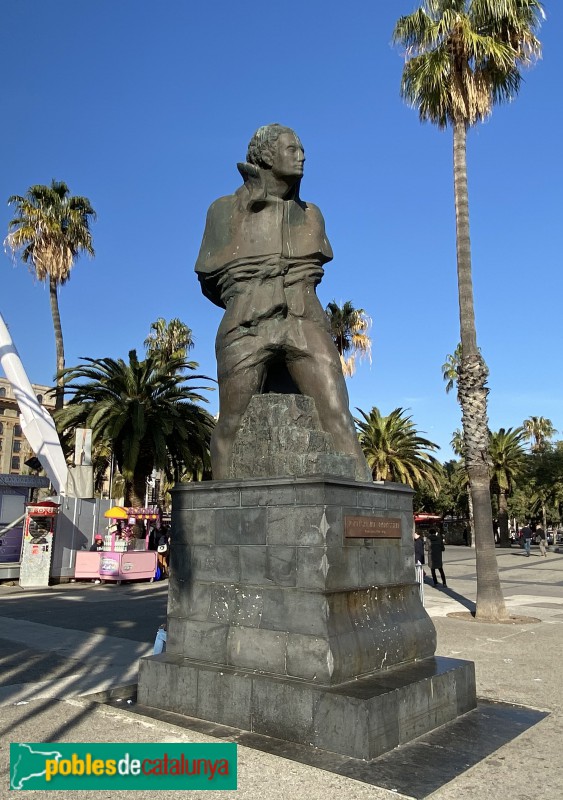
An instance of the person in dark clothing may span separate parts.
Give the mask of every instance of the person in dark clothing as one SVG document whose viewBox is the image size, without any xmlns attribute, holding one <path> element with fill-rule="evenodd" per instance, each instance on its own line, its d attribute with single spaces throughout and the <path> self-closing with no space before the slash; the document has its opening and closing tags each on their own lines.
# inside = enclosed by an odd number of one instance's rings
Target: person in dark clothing
<svg viewBox="0 0 563 800">
<path fill-rule="evenodd" d="M 526 558 L 530 556 L 531 548 L 531 544 L 533 535 L 530 527 L 527 523 L 522 529 L 521 533 L 521 537 L 526 554 Z"/>
<path fill-rule="evenodd" d="M 428 554 L 428 564 L 430 568 L 434 585 L 437 585 L 436 569 L 439 571 L 442 581 L 443 586 L 447 586 L 446 579 L 443 567 L 443 552 L 445 548 L 442 537 L 436 529 L 430 529 L 427 539 L 426 547 Z"/>
<path fill-rule="evenodd" d="M 103 551 L 103 536 L 100 534 L 96 534 L 94 538 L 94 543 L 89 547 L 90 552 Z"/>
</svg>

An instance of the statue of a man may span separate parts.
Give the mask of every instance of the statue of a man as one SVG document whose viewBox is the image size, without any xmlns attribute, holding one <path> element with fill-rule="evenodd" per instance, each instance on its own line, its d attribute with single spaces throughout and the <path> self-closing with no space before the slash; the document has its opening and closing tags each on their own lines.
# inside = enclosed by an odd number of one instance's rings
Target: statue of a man
<svg viewBox="0 0 563 800">
<path fill-rule="evenodd" d="M 211 442 L 213 479 L 229 478 L 233 446 L 244 413 L 253 395 L 277 390 L 298 392 L 314 399 L 322 428 L 332 436 L 336 450 L 354 457 L 357 465 L 356 475 L 359 480 L 371 480 L 371 475 L 360 447 L 348 405 L 348 395 L 337 350 L 330 335 L 326 316 L 314 290 L 324 274 L 323 265 L 332 259 L 332 250 L 325 233 L 324 218 L 316 206 L 300 199 L 299 194 L 305 159 L 303 146 L 294 131 L 277 123 L 259 128 L 249 143 L 246 163 L 237 165 L 245 183 L 233 194 L 220 198 L 211 205 L 196 268 L 203 292 L 211 301 L 225 310 L 216 338 L 220 408 L 219 418 Z"/>
</svg>

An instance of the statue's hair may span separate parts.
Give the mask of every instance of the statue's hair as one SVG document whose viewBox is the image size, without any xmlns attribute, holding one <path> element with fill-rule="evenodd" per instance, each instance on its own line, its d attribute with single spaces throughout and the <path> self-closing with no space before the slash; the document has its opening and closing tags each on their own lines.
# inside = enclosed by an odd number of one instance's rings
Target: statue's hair
<svg viewBox="0 0 563 800">
<path fill-rule="evenodd" d="M 282 133 L 290 133 L 294 135 L 299 143 L 299 139 L 293 130 L 278 123 L 274 123 L 260 127 L 249 142 L 246 159 L 248 163 L 263 167 L 267 166 L 262 157 L 264 151 L 269 150 L 273 144 L 279 137 Z"/>
</svg>

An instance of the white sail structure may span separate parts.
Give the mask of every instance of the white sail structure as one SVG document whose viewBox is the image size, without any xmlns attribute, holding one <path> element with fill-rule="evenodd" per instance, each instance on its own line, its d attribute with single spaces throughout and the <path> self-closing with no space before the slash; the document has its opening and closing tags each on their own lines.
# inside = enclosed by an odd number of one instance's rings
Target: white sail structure
<svg viewBox="0 0 563 800">
<path fill-rule="evenodd" d="M 0 363 L 5 374 L 12 386 L 20 411 L 20 422 L 23 433 L 50 480 L 57 494 L 65 494 L 67 482 L 68 469 L 53 418 L 38 401 L 28 378 L 10 334 L 0 312 Z"/>
</svg>

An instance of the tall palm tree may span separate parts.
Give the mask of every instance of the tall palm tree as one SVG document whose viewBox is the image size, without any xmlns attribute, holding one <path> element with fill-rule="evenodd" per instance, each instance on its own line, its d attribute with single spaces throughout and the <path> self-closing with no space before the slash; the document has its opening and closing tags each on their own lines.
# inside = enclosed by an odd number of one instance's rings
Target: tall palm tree
<svg viewBox="0 0 563 800">
<path fill-rule="evenodd" d="M 532 416 L 523 421 L 524 437 L 531 441 L 531 451 L 537 453 L 545 451 L 547 445 L 549 441 L 557 432 L 550 419 L 540 416 Z"/>
<path fill-rule="evenodd" d="M 445 363 L 442 366 L 442 376 L 446 384 L 445 390 L 447 394 L 457 385 L 458 375 L 458 368 L 461 362 L 462 356 L 462 350 L 461 343 L 458 343 L 453 354 L 447 354 Z"/>
<path fill-rule="evenodd" d="M 517 94 L 521 81 L 521 68 L 528 65 L 541 54 L 541 46 L 535 34 L 544 15 L 542 5 L 538 0 L 425 0 L 416 12 L 398 20 L 393 33 L 394 42 L 406 48 L 401 90 L 402 96 L 418 110 L 420 119 L 444 128 L 450 125 L 453 130 L 454 189 L 456 216 L 458 284 L 462 357 L 458 370 L 458 398 L 462 409 L 464 453 L 472 496 L 477 540 L 476 549 L 478 583 L 476 613 L 477 618 L 493 620 L 507 617 L 507 612 L 501 590 L 494 545 L 489 477 L 487 404 L 487 367 L 477 345 L 473 298 L 467 179 L 466 139 L 468 128 L 488 117 L 495 104 L 512 99 Z"/>
<path fill-rule="evenodd" d="M 16 207 L 16 217 L 9 222 L 9 231 L 4 244 L 11 250 L 14 257 L 19 256 L 24 263 L 29 264 L 38 281 L 49 281 L 49 296 L 55 336 L 57 383 L 55 409 L 62 408 L 64 401 L 64 346 L 57 291 L 59 286 L 67 282 L 76 259 L 83 251 L 93 257 L 94 253 L 89 223 L 97 217 L 88 198 L 79 196 L 71 196 L 69 188 L 64 182 L 52 180 L 51 185 L 35 185 L 30 187 L 25 196 L 12 195 L 7 203 Z"/>
<path fill-rule="evenodd" d="M 196 375 L 187 378 L 179 372 L 184 369 L 195 370 L 197 363 L 173 358 L 165 368 L 153 356 L 139 362 L 136 351 L 129 352 L 129 364 L 121 360 L 84 358 L 84 364 L 66 369 L 67 389 L 72 396 L 67 406 L 55 414 L 56 423 L 62 431 L 80 426 L 92 428 L 94 445 L 101 442 L 110 444 L 120 471 L 125 481 L 125 505 L 136 506 L 144 504 L 147 479 L 155 468 L 178 480 L 183 469 L 194 467 L 199 462 L 209 466 L 209 441 L 214 422 L 212 417 L 196 403 L 206 400 L 195 391 L 210 387 L 190 386 L 187 381 L 206 376 Z"/>
<path fill-rule="evenodd" d="M 501 547 L 510 547 L 508 508 L 507 498 L 512 492 L 516 481 L 524 473 L 526 466 L 526 454 L 523 446 L 524 432 L 523 428 L 509 429 L 500 428 L 498 432 L 491 432 L 490 437 L 491 479 L 492 490 L 496 494 L 498 502 L 498 518 Z"/>
<path fill-rule="evenodd" d="M 374 480 L 378 481 L 383 480 L 405 483 L 416 489 L 422 483 L 428 484 L 434 491 L 438 491 L 441 466 L 435 457 L 429 452 L 439 449 L 438 445 L 420 436 L 410 416 L 406 416 L 406 411 L 401 408 L 394 409 L 388 416 L 382 416 L 378 408 L 373 407 L 368 414 L 357 408 L 364 420 L 354 418 L 358 429 L 360 442 Z"/>
<path fill-rule="evenodd" d="M 185 358 L 194 345 L 192 330 L 178 318 L 172 318 L 168 324 L 164 318 L 158 318 L 155 322 L 151 323 L 150 332 L 144 342 L 147 355 L 157 358 L 164 367 L 172 358 Z"/>
<path fill-rule="evenodd" d="M 371 340 L 368 332 L 371 325 L 371 319 L 366 313 L 364 309 L 355 309 L 351 301 L 345 301 L 341 307 L 333 300 L 327 306 L 325 310 L 329 321 L 331 335 L 339 352 L 343 374 L 350 377 L 354 374 L 356 357 L 362 358 L 367 356 L 371 364 Z"/>
<path fill-rule="evenodd" d="M 459 466 L 463 473 L 463 483 L 467 494 L 469 521 L 471 536 L 471 547 L 475 549 L 475 526 L 473 510 L 473 505 L 469 482 L 464 462 L 462 461 Z M 464 446 L 463 433 L 459 428 L 453 432 L 450 444 L 455 455 L 459 458 L 463 458 Z"/>
</svg>

